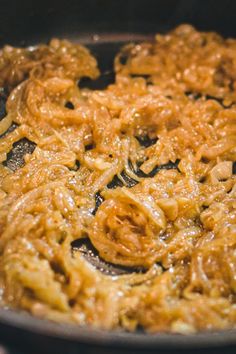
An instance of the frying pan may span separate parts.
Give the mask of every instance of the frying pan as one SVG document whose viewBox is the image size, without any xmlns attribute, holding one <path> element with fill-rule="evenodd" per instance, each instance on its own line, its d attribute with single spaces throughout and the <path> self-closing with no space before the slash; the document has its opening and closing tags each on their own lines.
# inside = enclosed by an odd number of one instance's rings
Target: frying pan
<svg viewBox="0 0 236 354">
<path fill-rule="evenodd" d="M 42 0 L 38 1 L 26 0 L 0 0 L 0 46 L 7 44 L 19 46 L 25 46 L 47 41 L 53 37 L 66 38 L 84 43 L 89 46 L 93 54 L 97 57 L 102 74 L 101 78 L 94 82 L 84 80 L 82 84 L 86 87 L 101 88 L 114 80 L 114 74 L 112 68 L 114 56 L 123 44 L 152 38 L 154 33 L 167 31 L 181 23 L 191 23 L 200 30 L 214 30 L 225 36 L 236 37 L 236 27 L 235 22 L 236 2 L 228 0 L 221 1 L 207 0 L 203 1 L 191 0 L 65 0 Z M 159 334 L 151 335 L 138 331 L 134 333 L 127 333 L 123 331 L 107 331 L 62 324 L 57 324 L 44 320 L 37 319 L 26 313 L 0 309 L 0 342 L 7 346 L 10 354 L 41 353 L 66 353 L 70 354 L 79 353 L 113 354 L 126 353 L 176 353 L 203 354 L 236 353 L 236 330 L 232 330 L 217 332 L 208 332 L 186 336 L 170 334 Z M 96 267 L 108 274 L 120 274 L 130 271 L 122 267 L 115 267 L 102 261 L 89 244 L 80 244 L 75 242 L 72 248 L 83 253 L 86 258 Z M 32 153 L 35 147 L 33 143 L 24 139 L 14 145 L 4 164 L 14 170 L 24 165 L 24 153 Z M 5 95 L 0 94 L 0 120 L 5 114 Z M 167 165 L 162 168 L 178 168 L 174 165 Z M 97 197 L 97 205 L 101 202 L 99 194 Z M 136 269 L 132 271 L 142 271 L 142 269 Z M 9 129 L 15 129 L 14 125 Z"/>
</svg>

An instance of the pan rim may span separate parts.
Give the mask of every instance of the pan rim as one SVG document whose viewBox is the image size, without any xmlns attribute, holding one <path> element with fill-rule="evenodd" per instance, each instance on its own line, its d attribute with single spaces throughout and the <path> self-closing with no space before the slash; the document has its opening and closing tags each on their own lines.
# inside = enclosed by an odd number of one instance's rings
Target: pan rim
<svg viewBox="0 0 236 354">
<path fill-rule="evenodd" d="M 137 333 L 133 333 L 116 330 L 110 331 L 102 329 L 97 329 L 86 326 L 81 326 L 70 324 L 61 324 L 38 318 L 26 312 L 19 312 L 7 309 L 0 309 L 0 326 L 4 326 L 16 330 L 22 330 L 29 334 L 40 335 L 51 339 L 59 339 L 65 341 L 70 341 L 81 344 L 92 344 L 98 346 L 107 346 L 119 348 L 131 348 L 138 347 L 141 349 L 155 349 L 159 348 L 168 349 L 196 349 L 217 348 L 225 346 L 232 346 L 236 345 L 236 329 L 219 330 L 186 335 L 162 333 L 157 334 Z"/>
</svg>

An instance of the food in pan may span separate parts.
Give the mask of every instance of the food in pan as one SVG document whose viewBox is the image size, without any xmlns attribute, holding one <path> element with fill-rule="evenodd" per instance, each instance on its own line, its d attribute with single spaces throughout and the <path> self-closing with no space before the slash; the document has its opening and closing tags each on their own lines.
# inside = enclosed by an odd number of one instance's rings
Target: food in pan
<svg viewBox="0 0 236 354">
<path fill-rule="evenodd" d="M 59 322 L 87 325 L 107 329 L 121 328 L 130 331 L 141 328 L 149 332 L 174 332 L 187 334 L 205 330 L 233 328 L 236 324 L 236 187 L 235 180 L 236 132 L 236 40 L 223 38 L 215 33 L 201 33 L 188 25 L 182 25 L 166 35 L 157 35 L 151 43 L 127 44 L 117 55 L 114 62 L 115 82 L 100 90 L 81 88 L 84 78 L 95 80 L 100 76 L 96 60 L 85 47 L 65 40 L 54 39 L 48 44 L 23 49 L 6 46 L 0 51 L 0 73 L 1 101 L 7 97 L 5 117 L 0 121 L 0 253 L 0 271 L 1 307 L 26 310 L 36 316 Z M 105 274 L 89 262 L 84 255 L 73 246 L 77 242 L 89 242 L 103 261 L 126 270 L 128 274 L 114 275 Z M 30 145 L 30 149 L 18 166 L 10 163 L 14 158 L 12 150 L 21 140 Z"/>
</svg>

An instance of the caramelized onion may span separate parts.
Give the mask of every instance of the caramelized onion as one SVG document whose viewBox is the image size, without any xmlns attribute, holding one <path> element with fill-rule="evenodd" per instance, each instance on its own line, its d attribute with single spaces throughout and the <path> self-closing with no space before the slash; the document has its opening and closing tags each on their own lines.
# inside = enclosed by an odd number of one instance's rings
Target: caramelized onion
<svg viewBox="0 0 236 354">
<path fill-rule="evenodd" d="M 236 60 L 236 40 L 225 39 L 214 33 L 202 33 L 187 25 L 182 25 L 166 35 L 157 34 L 152 43 L 128 44 L 115 57 L 115 82 L 102 90 L 83 89 L 77 82 L 84 78 L 96 79 L 99 74 L 96 60 L 85 47 L 65 40 L 52 39 L 49 44 L 26 48 L 4 47 L 0 52 L 0 85 L 10 93 L 6 103 L 7 115 L 0 123 L 0 158 L 2 162 L 0 170 L 0 280 L 1 306 L 26 310 L 37 316 L 58 322 L 73 323 L 107 329 L 121 328 L 132 331 L 140 326 L 150 332 L 174 332 L 188 334 L 203 330 L 232 328 L 236 326 L 235 294 L 236 290 L 236 189 L 234 165 L 236 160 Z M 113 268 L 130 274 L 110 276 L 89 263 L 83 248 L 75 249 L 73 244 L 89 242 L 97 264 L 111 263 Z M 32 142 L 34 149 L 19 152 L 19 142 Z"/>
</svg>

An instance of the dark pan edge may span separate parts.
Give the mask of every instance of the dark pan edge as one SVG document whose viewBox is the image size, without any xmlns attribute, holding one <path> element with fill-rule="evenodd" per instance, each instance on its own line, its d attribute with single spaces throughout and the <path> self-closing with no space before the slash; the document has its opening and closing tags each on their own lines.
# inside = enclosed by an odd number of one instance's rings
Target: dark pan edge
<svg viewBox="0 0 236 354">
<path fill-rule="evenodd" d="M 130 333 L 119 331 L 110 331 L 88 328 L 90 327 L 80 327 L 75 325 L 59 324 L 36 318 L 27 313 L 20 313 L 10 310 L 0 309 L 0 338 L 3 339 L 1 333 L 5 333 L 4 329 L 9 328 L 24 331 L 30 334 L 42 335 L 48 338 L 65 340 L 83 344 L 91 344 L 101 346 L 108 346 L 120 348 L 131 348 L 138 347 L 141 349 L 153 349 L 157 348 L 170 349 L 196 349 L 213 348 L 236 345 L 236 330 L 230 330 L 200 333 L 192 335 L 158 334 L 155 335 L 139 333 Z"/>
</svg>

